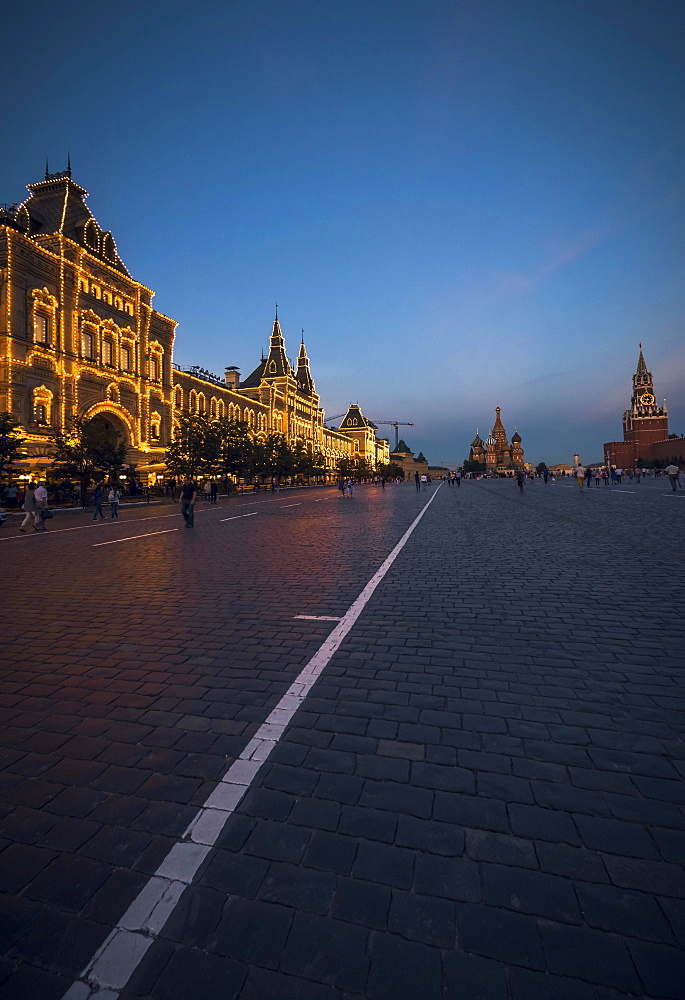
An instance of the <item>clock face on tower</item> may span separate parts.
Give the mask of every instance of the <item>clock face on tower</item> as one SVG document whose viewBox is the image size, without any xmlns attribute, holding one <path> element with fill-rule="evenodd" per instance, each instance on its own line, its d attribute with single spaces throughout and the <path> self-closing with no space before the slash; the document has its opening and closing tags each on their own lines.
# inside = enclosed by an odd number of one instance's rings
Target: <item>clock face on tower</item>
<svg viewBox="0 0 685 1000">
<path fill-rule="evenodd" d="M 646 406 L 653 405 L 655 401 L 655 396 L 648 392 L 646 392 L 641 395 L 639 399 L 641 404 Z"/>
</svg>

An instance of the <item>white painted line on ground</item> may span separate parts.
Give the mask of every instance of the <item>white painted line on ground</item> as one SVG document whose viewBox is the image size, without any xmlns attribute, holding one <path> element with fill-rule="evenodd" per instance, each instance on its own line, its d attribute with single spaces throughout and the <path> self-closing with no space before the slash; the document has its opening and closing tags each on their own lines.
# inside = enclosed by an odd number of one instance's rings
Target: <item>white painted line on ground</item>
<svg viewBox="0 0 685 1000">
<path fill-rule="evenodd" d="M 305 615 L 296 615 L 293 619 L 299 619 L 319 621 L 339 621 L 342 619 L 339 617 L 327 616 Z"/>
<path fill-rule="evenodd" d="M 293 504 L 285 505 L 279 509 L 284 509 L 287 507 L 292 507 L 294 506 L 301 505 L 301 503 L 295 503 L 297 504 Z"/>
<path fill-rule="evenodd" d="M 237 515 L 227 518 L 220 519 L 220 523 L 221 522 L 229 521 L 235 519 L 248 517 L 252 516 L 256 516 L 259 512 L 253 512 L 241 515 Z"/>
<path fill-rule="evenodd" d="M 435 498 L 442 483 L 436 490 L 341 619 L 306 665 L 202 806 L 184 833 L 182 842 L 175 844 L 102 945 L 61 1000 L 115 1000 L 160 932 L 185 886 L 191 883 L 198 869 L 216 842 L 225 824 L 237 807 L 321 673 L 341 645 Z"/>
<path fill-rule="evenodd" d="M 167 529 L 160 531 L 142 534 L 137 536 L 129 536 L 125 538 L 100 543 L 96 543 L 91 547 L 100 547 L 129 541 L 161 534 L 174 532 L 180 529 L 177 528 L 170 529 Z"/>
</svg>

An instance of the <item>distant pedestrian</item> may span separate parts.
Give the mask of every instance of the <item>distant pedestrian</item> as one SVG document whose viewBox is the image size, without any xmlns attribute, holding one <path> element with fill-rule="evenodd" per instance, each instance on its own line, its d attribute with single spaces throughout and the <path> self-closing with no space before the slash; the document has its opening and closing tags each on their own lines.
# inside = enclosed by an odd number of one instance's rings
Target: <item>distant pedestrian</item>
<svg viewBox="0 0 685 1000">
<path fill-rule="evenodd" d="M 108 496 L 108 501 L 110 505 L 111 515 L 111 519 L 119 518 L 120 490 L 115 486 L 110 489 Z"/>
<path fill-rule="evenodd" d="M 97 484 L 93 496 L 93 500 L 95 504 L 95 512 L 93 518 L 94 522 L 98 518 L 98 514 L 104 521 L 104 515 L 102 511 L 103 490 L 100 484 Z"/>
<path fill-rule="evenodd" d="M 381 483 L 382 490 L 385 490 L 386 485 L 386 481 L 385 477 L 381 477 L 380 483 Z"/>
<path fill-rule="evenodd" d="M 35 523 L 34 513 L 36 509 L 36 502 L 34 492 L 36 487 L 34 483 L 29 483 L 24 494 L 23 507 L 25 515 L 19 529 L 20 533 L 25 533 L 28 526 Z"/>
<path fill-rule="evenodd" d="M 203 485 L 203 495 L 205 503 L 210 502 L 211 498 L 211 484 L 210 480 L 206 480 Z"/>
<path fill-rule="evenodd" d="M 585 468 L 581 465 L 576 466 L 576 476 L 579 488 L 582 493 L 585 483 Z"/>
<path fill-rule="evenodd" d="M 198 492 L 198 486 L 189 476 L 184 483 L 181 492 L 181 513 L 185 521 L 187 528 L 194 527 L 194 507 Z"/>
<path fill-rule="evenodd" d="M 457 471 L 455 475 L 456 487 L 460 487 L 462 475 L 461 471 L 457 470 Z"/>
<path fill-rule="evenodd" d="M 601 472 L 599 468 L 595 468 L 594 473 L 594 478 L 596 487 L 600 487 L 601 476 Z"/>
<path fill-rule="evenodd" d="M 615 468 L 611 468 L 611 481 L 612 485 L 616 485 L 618 481 L 617 472 Z"/>
<path fill-rule="evenodd" d="M 592 469 L 588 466 L 585 471 L 585 474 L 586 484 L 589 488 L 591 482 L 592 474 Z"/>
<path fill-rule="evenodd" d="M 44 523 L 48 504 L 48 495 L 45 483 L 42 481 L 34 491 L 35 507 L 33 514 L 34 518 L 34 528 L 36 532 L 43 532 L 47 530 Z"/>
<path fill-rule="evenodd" d="M 623 471 L 622 468 L 617 468 L 616 471 L 616 475 L 617 483 L 621 485 L 622 479 L 622 475 Z"/>
<path fill-rule="evenodd" d="M 341 494 L 341 495 L 345 495 L 346 484 L 345 480 L 341 477 L 338 481 L 337 487 Z"/>
<path fill-rule="evenodd" d="M 679 480 L 679 469 L 678 465 L 671 463 L 666 467 L 665 472 L 669 479 L 673 491 L 676 491 L 679 487 L 678 478 Z"/>
<path fill-rule="evenodd" d="M 428 485 L 428 477 L 426 474 L 422 474 L 420 478 L 422 489 L 426 489 L 427 483 Z"/>
<path fill-rule="evenodd" d="M 417 470 L 414 475 L 416 490 L 420 490 L 421 486 L 421 478 Z"/>
<path fill-rule="evenodd" d="M 520 492 L 523 493 L 526 476 L 524 470 L 518 470 L 516 473 L 516 479 Z"/>
<path fill-rule="evenodd" d="M 549 472 L 547 468 L 546 467 L 543 471 L 543 480 L 545 484 L 548 482 Z"/>
<path fill-rule="evenodd" d="M 16 485 L 12 484 L 7 488 L 6 492 L 7 506 L 13 508 L 17 506 L 18 490 Z"/>
<path fill-rule="evenodd" d="M 354 491 L 354 487 L 352 479 L 347 479 L 345 486 L 345 492 L 347 496 L 352 497 Z"/>
<path fill-rule="evenodd" d="M 212 504 L 216 504 L 217 500 L 218 490 L 218 485 L 216 481 L 212 480 L 211 485 L 210 496 L 210 500 Z"/>
</svg>

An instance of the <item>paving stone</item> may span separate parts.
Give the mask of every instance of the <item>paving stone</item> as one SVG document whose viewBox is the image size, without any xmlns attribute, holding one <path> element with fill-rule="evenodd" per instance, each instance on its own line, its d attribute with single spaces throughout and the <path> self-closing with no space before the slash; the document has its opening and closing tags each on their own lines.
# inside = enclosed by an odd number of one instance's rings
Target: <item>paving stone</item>
<svg viewBox="0 0 685 1000">
<path fill-rule="evenodd" d="M 304 862 L 306 866 L 343 875 L 350 874 L 358 846 L 356 837 L 316 830 L 311 837 L 304 856 Z"/>
<path fill-rule="evenodd" d="M 392 935 L 374 932 L 371 945 L 371 968 L 366 992 L 370 1000 L 413 1000 L 420 996 L 439 996 L 441 988 L 441 957 L 438 949 L 414 942 Z"/>
<path fill-rule="evenodd" d="M 458 943 L 460 948 L 471 953 L 495 959 L 502 962 L 531 969 L 544 970 L 546 965 L 536 920 L 532 917 L 472 904 L 463 904 L 458 911 Z"/>
<path fill-rule="evenodd" d="M 360 841 L 353 868 L 353 872 L 356 877 L 400 888 L 408 888 L 412 886 L 414 859 L 414 853 L 403 848 L 380 844 Z"/>
<path fill-rule="evenodd" d="M 474 902 L 480 900 L 482 895 L 479 866 L 474 862 L 464 859 L 445 858 L 433 855 L 417 855 L 415 869 L 414 888 L 416 892 L 464 902 Z"/>
<path fill-rule="evenodd" d="M 231 959 L 213 955 L 187 948 L 179 948 L 172 956 L 161 975 L 152 993 L 153 997 L 168 1000 L 205 1000 L 212 996 L 220 997 L 224 1000 L 238 1000 L 247 972 L 246 966 Z"/>
<path fill-rule="evenodd" d="M 548 924 L 540 928 L 549 969 L 552 973 L 623 990 L 628 993 L 638 993 L 641 987 L 626 945 L 602 932 L 567 926 L 561 927 Z"/>
<path fill-rule="evenodd" d="M 388 914 L 391 901 L 391 891 L 388 887 L 365 881 L 348 878 L 341 878 L 338 883 L 333 904 L 333 915 L 343 920 L 360 924 L 369 928 L 383 929 L 387 926 Z"/>
<path fill-rule="evenodd" d="M 567 879 L 531 870 L 491 864 L 482 864 L 482 871 L 485 902 L 490 905 L 506 908 L 563 922 L 581 923 L 580 911 L 574 892 L 573 883 Z"/>
<path fill-rule="evenodd" d="M 260 898 L 300 909 L 307 912 L 326 914 L 329 910 L 335 890 L 336 880 L 332 874 L 308 868 L 301 868 L 287 863 L 273 862 L 262 882 L 258 892 Z"/>
<path fill-rule="evenodd" d="M 389 930 L 408 939 L 439 947 L 450 949 L 454 946 L 456 933 L 456 917 L 455 904 L 449 900 L 419 895 L 412 893 L 393 890 L 388 923 Z"/>
<path fill-rule="evenodd" d="M 445 971 L 447 995 L 456 997 L 460 996 L 467 997 L 471 1000 L 508 1000 L 509 994 L 505 972 L 506 967 L 501 963 L 473 955 L 468 955 L 452 949 L 445 958 Z M 519 970 L 512 970 L 513 974 Z"/>
<path fill-rule="evenodd" d="M 398 820 L 391 812 L 379 809 L 346 806 L 342 809 L 338 828 L 340 833 L 371 840 L 376 840 L 388 843 L 392 843 L 395 837 Z"/>
<path fill-rule="evenodd" d="M 576 886 L 576 892 L 584 920 L 589 925 L 612 933 L 659 942 L 672 943 L 673 937 L 669 925 L 655 899 L 651 896 L 609 886 L 578 882 Z"/>
<path fill-rule="evenodd" d="M 363 992 L 368 969 L 369 960 L 365 953 L 368 934 L 366 928 L 311 914 L 296 914 L 281 962 L 283 971 L 308 980 L 313 980 L 353 992 Z"/>
</svg>

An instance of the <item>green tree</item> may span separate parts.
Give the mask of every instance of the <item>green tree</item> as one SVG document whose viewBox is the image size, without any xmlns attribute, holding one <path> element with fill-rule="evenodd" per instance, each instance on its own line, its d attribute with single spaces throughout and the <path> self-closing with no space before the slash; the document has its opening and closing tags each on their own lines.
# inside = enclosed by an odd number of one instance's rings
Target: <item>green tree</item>
<svg viewBox="0 0 685 1000">
<path fill-rule="evenodd" d="M 465 460 L 462 466 L 462 473 L 467 474 L 473 472 L 485 472 L 487 468 L 485 463 L 474 460 Z"/>
<path fill-rule="evenodd" d="M 544 462 L 540 462 L 536 467 L 536 472 L 540 475 L 542 475 L 546 470 L 547 472 L 547 467 L 545 463 Z"/>
<path fill-rule="evenodd" d="M 229 481 L 231 477 L 243 477 L 250 469 L 254 443 L 251 439 L 248 426 L 245 421 L 226 418 L 221 418 L 213 424 L 218 434 L 219 442 L 216 471 L 219 476 Z"/>
<path fill-rule="evenodd" d="M 294 454 L 283 434 L 276 432 L 272 432 L 263 440 L 256 442 L 252 452 L 251 464 L 253 473 L 263 479 L 269 477 L 272 483 L 281 481 L 284 477 L 292 474 L 294 470 Z"/>
<path fill-rule="evenodd" d="M 338 462 L 336 467 L 340 477 L 345 478 L 352 476 L 354 473 L 354 460 L 343 456 Z"/>
<path fill-rule="evenodd" d="M 22 456 L 22 437 L 19 424 L 13 420 L 11 413 L 3 410 L 0 414 L 0 481 L 10 470 L 14 461 Z"/>
<path fill-rule="evenodd" d="M 49 450 L 52 460 L 52 468 L 59 471 L 61 475 L 78 479 L 83 497 L 91 483 L 105 476 L 112 478 L 119 472 L 126 459 L 127 447 L 125 443 L 116 441 L 106 427 L 97 421 L 87 420 L 80 417 L 72 417 L 66 430 L 61 429 L 55 432 Z"/>
<path fill-rule="evenodd" d="M 192 479 L 213 473 L 219 466 L 221 451 L 221 437 L 218 421 L 211 422 L 203 415 L 184 413 L 178 418 L 173 440 L 166 452 L 166 462 L 168 470 L 175 476 Z"/>
<path fill-rule="evenodd" d="M 387 479 L 392 479 L 399 478 L 404 479 L 404 468 L 397 463 L 392 462 L 384 464 L 379 467 L 379 474 Z"/>
</svg>

